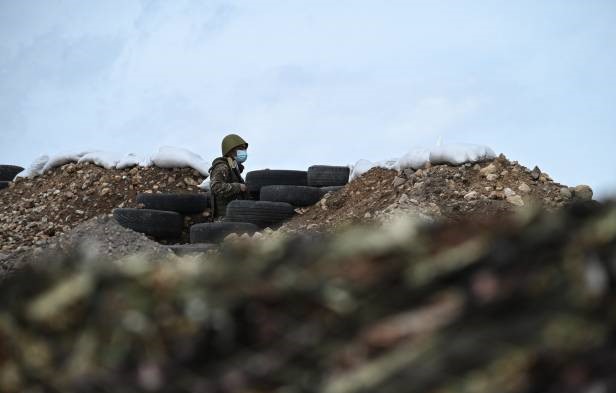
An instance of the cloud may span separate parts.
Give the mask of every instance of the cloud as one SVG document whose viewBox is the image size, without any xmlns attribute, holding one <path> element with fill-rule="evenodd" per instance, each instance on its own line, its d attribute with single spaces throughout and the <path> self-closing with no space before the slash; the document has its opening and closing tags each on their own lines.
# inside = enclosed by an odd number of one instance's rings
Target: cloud
<svg viewBox="0 0 616 393">
<path fill-rule="evenodd" d="M 23 1 L 0 4 L 0 120 L 0 157 L 23 165 L 41 153 L 84 147 L 149 153 L 163 143 L 190 148 L 211 159 L 218 154 L 219 140 L 228 131 L 239 132 L 251 141 L 251 166 L 302 168 L 315 163 L 348 163 L 361 158 L 377 160 L 401 154 L 411 146 L 431 144 L 441 135 L 447 141 L 486 143 L 531 166 L 538 163 L 556 178 L 573 184 L 587 182 L 602 188 L 615 183 L 611 177 L 616 163 L 606 146 L 615 146 L 616 116 L 613 111 L 616 58 L 609 39 L 616 34 L 614 4 L 605 0 L 586 5 L 548 1 L 538 5 L 529 1 L 482 4 L 452 1 L 435 3 L 398 1 L 377 4 L 370 1 L 253 2 L 243 1 L 110 1 L 95 3 L 74 1 L 53 5 L 25 6 Z M 587 173 L 572 162 L 583 162 L 606 170 Z M 580 150 L 580 139 L 594 148 Z"/>
</svg>

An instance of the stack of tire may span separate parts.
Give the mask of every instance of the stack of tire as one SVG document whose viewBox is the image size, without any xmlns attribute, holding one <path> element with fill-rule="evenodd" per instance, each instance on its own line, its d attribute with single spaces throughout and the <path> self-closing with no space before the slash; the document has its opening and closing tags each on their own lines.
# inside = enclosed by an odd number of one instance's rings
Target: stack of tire
<svg viewBox="0 0 616 393">
<path fill-rule="evenodd" d="M 10 184 L 18 174 L 24 170 L 22 167 L 13 165 L 0 165 L 0 190 L 8 188 Z"/>
<path fill-rule="evenodd" d="M 225 220 L 229 222 L 248 222 L 261 228 L 274 227 L 291 218 L 295 213 L 295 209 L 313 205 L 319 201 L 326 193 L 338 190 L 348 183 L 349 177 L 349 168 L 332 166 L 312 166 L 306 171 L 278 170 L 264 170 L 249 172 L 246 177 L 246 184 L 249 192 L 255 200 L 239 200 L 231 202 L 227 208 Z"/>
<path fill-rule="evenodd" d="M 190 245 L 169 246 L 172 250 L 179 254 L 207 251 L 233 233 L 240 235 L 246 234 L 251 235 L 263 228 L 273 228 L 294 216 L 296 208 L 314 205 L 328 192 L 336 191 L 346 184 L 349 178 L 349 167 L 313 166 L 307 171 L 277 170 L 262 170 L 249 172 L 246 177 L 246 184 L 248 191 L 255 200 L 235 200 L 228 204 L 225 219 L 218 222 L 195 224 L 190 227 Z M 115 209 L 113 213 L 116 221 L 125 227 L 161 240 L 175 240 L 180 238 L 184 227 L 184 215 L 201 213 L 209 207 L 209 194 L 197 193 L 193 194 L 138 194 L 137 202 L 144 205 L 143 209 L 125 208 Z"/>
<path fill-rule="evenodd" d="M 181 238 L 184 227 L 184 216 L 202 213 L 210 206 L 209 193 L 166 193 L 154 194 L 144 193 L 137 195 L 136 202 L 144 206 L 141 208 L 118 208 L 113 211 L 114 218 L 122 226 L 147 235 L 159 240 L 176 241 Z M 169 248 L 177 254 L 186 254 L 206 252 L 214 247 L 228 235 L 232 233 L 242 234 L 247 233 L 251 234 L 257 231 L 258 227 L 252 224 L 244 223 L 206 223 L 192 225 L 190 229 L 190 245 L 170 245 Z"/>
<path fill-rule="evenodd" d="M 181 237 L 184 227 L 184 216 L 202 213 L 209 207 L 209 194 L 205 193 L 162 193 L 156 194 L 142 193 L 137 195 L 136 202 L 144 206 L 141 208 L 118 208 L 113 211 L 114 218 L 122 226 L 147 235 L 159 240 L 176 240 Z"/>
</svg>

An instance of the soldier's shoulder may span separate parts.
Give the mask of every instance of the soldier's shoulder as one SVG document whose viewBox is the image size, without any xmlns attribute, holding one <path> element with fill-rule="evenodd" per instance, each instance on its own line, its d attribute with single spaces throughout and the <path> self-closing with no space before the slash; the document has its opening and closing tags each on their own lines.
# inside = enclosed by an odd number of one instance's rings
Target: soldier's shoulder
<svg viewBox="0 0 616 393">
<path fill-rule="evenodd" d="M 215 162 L 212 164 L 212 168 L 210 169 L 211 175 L 218 174 L 225 174 L 229 172 L 230 172 L 230 168 L 228 166 L 225 161 L 218 161 L 220 162 Z"/>
<path fill-rule="evenodd" d="M 222 157 L 221 157 L 214 159 L 211 165 L 210 171 L 214 170 L 214 169 L 222 166 L 224 167 L 228 167 L 228 164 L 226 159 Z"/>
</svg>

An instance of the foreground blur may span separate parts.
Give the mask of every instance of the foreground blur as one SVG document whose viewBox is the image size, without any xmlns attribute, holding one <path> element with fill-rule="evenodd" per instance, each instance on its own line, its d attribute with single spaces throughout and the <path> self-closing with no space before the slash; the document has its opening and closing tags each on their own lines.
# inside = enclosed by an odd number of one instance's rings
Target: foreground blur
<svg viewBox="0 0 616 393">
<path fill-rule="evenodd" d="M 525 212 L 501 222 L 473 222 L 417 226 L 410 220 L 400 220 L 380 229 L 356 228 L 337 235 L 276 238 L 227 246 L 218 256 L 156 261 L 142 257 L 85 263 L 80 255 L 25 268 L 0 283 L 0 391 L 7 392 L 391 392 L 616 392 L 616 358 L 616 203 L 603 206 L 583 204 L 550 214 Z"/>
</svg>

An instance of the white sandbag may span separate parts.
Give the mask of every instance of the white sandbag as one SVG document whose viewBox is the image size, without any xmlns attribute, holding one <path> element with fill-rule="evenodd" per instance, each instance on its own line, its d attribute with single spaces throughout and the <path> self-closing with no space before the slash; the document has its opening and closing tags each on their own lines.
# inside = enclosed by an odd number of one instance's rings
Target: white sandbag
<svg viewBox="0 0 616 393">
<path fill-rule="evenodd" d="M 467 163 L 472 163 L 484 161 L 496 158 L 496 155 L 492 149 L 486 146 L 470 144 L 446 144 L 448 145 L 438 146 L 431 149 L 429 159 L 432 164 L 437 165 L 441 164 L 460 165 Z"/>
<path fill-rule="evenodd" d="M 43 173 L 43 169 L 50 159 L 49 155 L 42 155 L 33 161 L 28 168 L 21 172 L 17 175 L 18 177 L 29 178 L 35 177 L 40 175 Z"/>
<path fill-rule="evenodd" d="M 52 169 L 69 163 L 73 163 L 78 162 L 81 158 L 87 154 L 93 152 L 90 150 L 86 151 L 67 152 L 54 155 L 50 156 L 50 158 L 43 168 L 41 174 L 46 172 Z"/>
<path fill-rule="evenodd" d="M 202 175 L 207 177 L 209 175 L 208 171 L 210 167 L 210 163 L 206 161 L 200 156 L 186 149 L 167 146 L 165 146 L 160 148 L 158 152 L 151 158 L 153 164 L 162 168 L 169 168 L 190 167 L 198 171 Z"/>
<path fill-rule="evenodd" d="M 123 159 L 123 155 L 119 153 L 100 151 L 95 151 L 86 154 L 78 160 L 78 163 L 82 163 L 89 162 L 102 167 L 106 169 L 111 169 L 116 168 L 116 165 Z"/>
<path fill-rule="evenodd" d="M 430 160 L 430 152 L 428 149 L 418 148 L 412 150 L 400 158 L 396 163 L 394 169 L 398 170 L 411 169 L 419 169 L 425 167 Z"/>
</svg>

